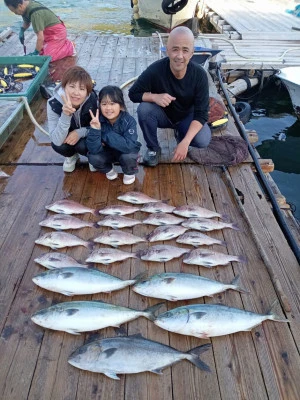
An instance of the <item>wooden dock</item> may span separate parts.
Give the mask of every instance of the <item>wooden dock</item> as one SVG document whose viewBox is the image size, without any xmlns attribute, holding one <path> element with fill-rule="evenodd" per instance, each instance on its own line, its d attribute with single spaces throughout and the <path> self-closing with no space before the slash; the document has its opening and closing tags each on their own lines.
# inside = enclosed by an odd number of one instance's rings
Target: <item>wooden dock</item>
<svg viewBox="0 0 300 400">
<path fill-rule="evenodd" d="M 222 69 L 270 69 L 272 70 L 300 64 L 300 20 L 296 16 L 286 13 L 286 9 L 291 8 L 292 2 L 271 0 L 262 1 L 254 0 L 240 0 L 242 1 L 229 0 L 225 2 L 221 2 L 217 0 L 200 0 L 200 14 L 205 22 L 210 23 L 214 28 L 217 33 L 211 35 L 205 34 L 199 36 L 200 40 L 204 38 L 209 39 L 214 47 L 222 50 L 218 59 L 222 64 Z"/>
<path fill-rule="evenodd" d="M 7 179 L 0 179 L 0 213 L 1 217 L 0 238 L 1 257 L 0 280 L 0 351 L 1 357 L 0 380 L 0 398 L 4 400 L 100 400 L 170 400 L 202 400 L 273 399 L 298 400 L 300 391 L 300 288 L 300 272 L 299 265 L 280 229 L 249 162 L 228 169 L 225 173 L 219 167 L 206 167 L 190 162 L 174 164 L 170 162 L 174 141 L 169 131 L 160 132 L 163 151 L 162 162 L 155 168 L 140 167 L 136 182 L 129 187 L 123 186 L 121 178 L 111 182 L 98 172 L 91 174 L 85 161 L 72 174 L 64 174 L 62 170 L 63 159 L 51 149 L 48 137 L 35 128 L 26 113 L 22 121 L 1 149 L 0 156 L 0 168 L 11 176 Z M 266 313 L 274 302 L 278 301 L 276 311 L 280 316 L 289 318 L 289 323 L 267 321 L 250 331 L 204 340 L 166 332 L 142 317 L 116 329 L 110 328 L 77 336 L 41 328 L 31 321 L 31 315 L 38 310 L 71 298 L 41 289 L 32 282 L 33 276 L 45 270 L 34 262 L 35 258 L 49 249 L 33 243 L 46 230 L 38 225 L 49 213 L 44 207 L 57 199 L 69 198 L 92 208 L 99 208 L 119 203 L 116 196 L 130 190 L 137 190 L 175 205 L 196 204 L 229 216 L 239 227 L 241 231 L 225 230 L 210 234 L 227 242 L 227 247 L 212 246 L 216 251 L 247 256 L 247 264 L 233 263 L 225 267 L 199 268 L 184 264 L 178 259 L 164 263 L 152 263 L 135 259 L 105 266 L 97 265 L 101 270 L 124 279 L 132 277 L 145 270 L 152 274 L 167 271 L 194 273 L 224 282 L 231 282 L 236 275 L 240 275 L 240 283 L 250 294 L 228 291 L 211 298 L 198 299 L 190 302 L 166 303 L 163 310 L 190 303 L 219 303 L 261 313 Z M 95 339 L 136 333 L 184 351 L 209 342 L 213 347 L 201 357 L 211 368 L 211 374 L 201 371 L 185 360 L 165 369 L 162 375 L 148 373 L 120 376 L 120 381 L 115 381 L 103 375 L 79 370 L 66 363 L 69 355 L 82 344 Z M 56 80 L 65 68 L 76 63 L 86 68 L 97 82 L 97 89 L 107 84 L 121 85 L 140 73 L 158 57 L 159 38 L 139 38 L 103 35 L 74 35 L 78 54 L 76 58 L 69 58 L 58 64 L 52 63 L 50 70 Z M 88 296 L 77 296 L 75 300 L 101 300 L 141 310 L 160 301 L 140 296 L 128 288 L 113 293 Z M 38 122 L 46 129 L 46 101 L 39 94 L 31 105 L 32 111 Z M 0 55 L 23 54 L 16 34 L 0 45 Z M 83 246 L 61 250 L 84 262 L 89 252 Z M 73 233 L 84 239 L 94 239 L 103 229 L 85 228 Z M 148 225 L 139 225 L 127 231 L 142 236 L 154 229 Z M 299 241 L 299 232 L 290 212 L 285 210 L 287 219 Z M 223 133 L 238 134 L 231 118 Z M 123 248 L 132 252 L 144 247 L 145 243 Z M 136 117 L 136 105 L 128 102 L 128 110 Z M 82 219 L 96 221 L 102 218 L 85 214 Z M 138 212 L 133 216 L 138 219 L 146 218 L 144 213 Z M 33 37 L 28 39 L 28 51 L 33 43 Z"/>
</svg>

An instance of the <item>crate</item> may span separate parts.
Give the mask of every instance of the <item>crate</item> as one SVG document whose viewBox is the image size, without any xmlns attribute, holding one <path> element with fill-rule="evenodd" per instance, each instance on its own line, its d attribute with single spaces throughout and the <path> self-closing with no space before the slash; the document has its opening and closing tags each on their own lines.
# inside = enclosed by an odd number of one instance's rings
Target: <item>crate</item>
<svg viewBox="0 0 300 400">
<path fill-rule="evenodd" d="M 0 94 L 0 99 L 6 99 L 18 97 L 23 96 L 27 97 L 29 104 L 39 89 L 40 84 L 44 81 L 48 74 L 48 67 L 52 57 L 46 56 L 17 56 L 13 57 L 0 57 L 0 71 L 5 67 L 10 67 L 11 65 L 26 64 L 37 65 L 40 69 L 36 75 L 30 82 L 28 87 L 18 93 L 6 93 Z"/>
</svg>

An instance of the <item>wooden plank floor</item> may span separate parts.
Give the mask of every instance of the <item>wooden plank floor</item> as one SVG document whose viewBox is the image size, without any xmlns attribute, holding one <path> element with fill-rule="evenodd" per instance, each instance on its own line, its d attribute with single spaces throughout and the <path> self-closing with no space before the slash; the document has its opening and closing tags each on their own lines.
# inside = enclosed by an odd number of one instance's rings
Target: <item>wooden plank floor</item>
<svg viewBox="0 0 300 400">
<path fill-rule="evenodd" d="M 156 169 L 140 166 L 136 182 L 130 187 L 124 186 L 120 178 L 110 183 L 101 173 L 90 173 L 85 161 L 70 175 L 62 172 L 62 158 L 51 150 L 48 137 L 35 129 L 25 112 L 24 119 L 0 151 L 0 166 L 11 178 L 0 180 L 0 240 L 1 258 L 0 281 L 0 351 L 1 357 L 0 380 L 0 398 L 7 400 L 62 400 L 113 399 L 140 400 L 181 399 L 194 400 L 276 399 L 297 400 L 300 392 L 300 288 L 300 268 L 272 213 L 249 163 L 231 167 L 226 174 L 219 168 L 206 167 L 192 163 L 172 164 L 169 157 L 175 145 L 170 132 L 162 132 L 163 162 Z M 62 295 L 49 292 L 34 285 L 31 278 L 44 269 L 34 262 L 34 258 L 49 250 L 33 242 L 48 229 L 40 228 L 39 222 L 49 214 L 44 205 L 66 197 L 96 209 L 118 203 L 117 196 L 129 190 L 137 190 L 175 205 L 197 204 L 227 215 L 240 226 L 240 231 L 224 230 L 210 235 L 226 241 L 227 247 L 212 246 L 214 250 L 247 256 L 247 264 L 233 263 L 227 267 L 197 268 L 185 264 L 179 259 L 164 263 L 153 263 L 134 259 L 98 268 L 123 279 L 131 278 L 146 270 L 150 274 L 167 271 L 180 271 L 197 274 L 229 283 L 236 275 L 240 275 L 241 285 L 252 294 L 245 294 L 229 291 L 210 298 L 174 303 L 166 302 L 163 310 L 190 303 L 219 303 L 263 313 L 278 299 L 277 314 L 288 317 L 290 324 L 267 321 L 250 331 L 204 340 L 166 332 L 142 317 L 116 329 L 110 328 L 77 336 L 44 329 L 34 324 L 30 318 L 34 312 L 55 303 L 72 300 Z M 202 359 L 211 367 L 212 373 L 204 373 L 186 361 L 165 369 L 163 375 L 148 373 L 120 376 L 120 381 L 115 381 L 102 375 L 78 370 L 67 363 L 68 356 L 82 344 L 99 338 L 137 333 L 184 351 L 208 342 L 212 343 L 212 349 L 203 354 Z M 158 39 L 150 38 L 83 35 L 74 37 L 78 56 L 50 67 L 52 75 L 58 77 L 72 62 L 86 67 L 97 82 L 97 88 L 109 83 L 120 85 L 138 74 L 158 56 Z M 76 299 L 97 299 L 142 310 L 160 301 L 143 297 L 127 288 L 117 292 L 87 296 L 77 296 Z M 38 95 L 31 106 L 37 121 L 46 129 L 46 101 Z M 89 241 L 107 228 L 85 228 L 73 233 Z M 17 38 L 13 37 L 0 47 L 0 54 L 17 54 Z M 63 250 L 78 260 L 84 261 L 90 251 L 82 247 Z M 127 230 L 141 236 L 154 229 L 148 225 L 139 225 Z M 145 247 L 144 243 L 123 248 L 134 251 Z M 82 219 L 96 221 L 102 218 L 85 214 Z M 136 116 L 136 105 L 128 103 L 129 111 Z M 144 213 L 138 212 L 133 216 L 138 219 L 146 218 Z M 242 200 L 236 197 L 234 187 L 242 194 Z M 228 127 L 234 133 L 234 125 Z"/>
</svg>

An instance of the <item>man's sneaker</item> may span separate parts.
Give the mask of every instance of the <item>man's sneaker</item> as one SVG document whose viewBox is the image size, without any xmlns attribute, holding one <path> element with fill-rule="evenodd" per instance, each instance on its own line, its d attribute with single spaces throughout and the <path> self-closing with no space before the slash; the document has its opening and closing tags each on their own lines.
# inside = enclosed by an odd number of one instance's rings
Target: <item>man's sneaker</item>
<svg viewBox="0 0 300 400">
<path fill-rule="evenodd" d="M 70 157 L 66 157 L 64 162 L 63 165 L 63 171 L 66 172 L 73 172 L 75 169 L 76 164 L 80 157 L 77 153 Z"/>
<path fill-rule="evenodd" d="M 155 166 L 158 164 L 160 155 L 161 155 L 161 150 L 160 148 L 155 151 L 150 150 L 148 149 L 143 159 L 143 161 L 144 165 L 149 166 Z"/>
<path fill-rule="evenodd" d="M 124 174 L 123 178 L 123 182 L 125 185 L 129 185 L 135 182 L 135 175 L 128 175 Z"/>
<path fill-rule="evenodd" d="M 96 172 L 97 170 L 93 165 L 89 163 L 89 168 L 90 172 Z"/>
<path fill-rule="evenodd" d="M 109 180 L 113 180 L 117 178 L 118 177 L 118 173 L 113 169 L 107 173 L 106 174 L 107 179 Z"/>
</svg>

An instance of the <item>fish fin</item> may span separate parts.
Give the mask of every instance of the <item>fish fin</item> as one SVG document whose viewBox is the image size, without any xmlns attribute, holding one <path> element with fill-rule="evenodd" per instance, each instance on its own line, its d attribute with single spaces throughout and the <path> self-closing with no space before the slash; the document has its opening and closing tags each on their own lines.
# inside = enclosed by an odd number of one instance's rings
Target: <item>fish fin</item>
<svg viewBox="0 0 300 400">
<path fill-rule="evenodd" d="M 232 223 L 230 227 L 235 230 L 240 231 L 241 230 L 236 223 Z"/>
<path fill-rule="evenodd" d="M 67 279 L 74 276 L 74 273 L 70 272 L 63 272 L 59 275 L 62 276 L 63 279 Z"/>
<path fill-rule="evenodd" d="M 154 321 L 156 318 L 155 313 L 161 306 L 165 304 L 165 302 L 162 302 L 150 307 L 149 307 L 143 311 L 148 315 L 145 315 L 145 317 L 152 321 Z"/>
<path fill-rule="evenodd" d="M 103 374 L 112 379 L 116 380 L 120 380 L 120 378 L 112 371 L 106 371 L 108 372 L 103 372 Z"/>
<path fill-rule="evenodd" d="M 150 372 L 161 375 L 163 374 L 163 372 L 161 368 L 156 368 L 158 369 L 150 370 Z"/>
<path fill-rule="evenodd" d="M 66 329 L 65 332 L 75 335 L 80 335 L 81 333 L 75 330 L 70 329 Z"/>
<path fill-rule="evenodd" d="M 147 277 L 148 276 L 148 272 L 147 271 L 143 271 L 145 272 L 140 273 L 133 278 L 134 283 L 137 283 L 141 281 Z"/>
<path fill-rule="evenodd" d="M 106 358 L 108 358 L 112 356 L 117 350 L 117 348 L 112 348 L 108 349 L 102 352 L 104 355 L 105 353 Z"/>
<path fill-rule="evenodd" d="M 211 372 L 211 370 L 209 366 L 202 361 L 199 357 L 199 355 L 206 351 L 211 347 L 211 343 L 207 343 L 207 344 L 194 348 L 187 352 L 191 357 L 190 357 L 187 359 L 200 369 L 205 370 L 203 371 Z"/>
<path fill-rule="evenodd" d="M 67 316 L 71 316 L 77 313 L 78 311 L 79 313 L 79 309 L 74 308 L 72 309 L 71 308 L 67 309 L 67 313 L 66 311 Z"/>
<path fill-rule="evenodd" d="M 176 277 L 166 277 L 168 278 L 164 278 L 163 281 L 165 283 L 169 284 L 173 282 L 175 279 L 176 281 Z"/>
<path fill-rule="evenodd" d="M 193 313 L 193 317 L 197 318 L 195 319 L 200 319 L 206 315 L 208 314 L 205 312 L 195 312 L 197 313 Z"/>
<path fill-rule="evenodd" d="M 279 301 L 280 300 L 276 299 L 271 306 L 269 312 L 266 314 L 270 317 L 268 319 L 279 322 L 290 322 L 289 320 L 285 318 L 278 315 L 274 310 L 278 305 Z"/>
<path fill-rule="evenodd" d="M 235 290 L 241 292 L 241 293 L 250 294 L 250 292 L 246 290 L 239 286 L 240 275 L 239 277 L 239 275 L 235 275 L 237 276 L 231 281 L 230 285 L 235 286 L 234 289 Z"/>
</svg>

